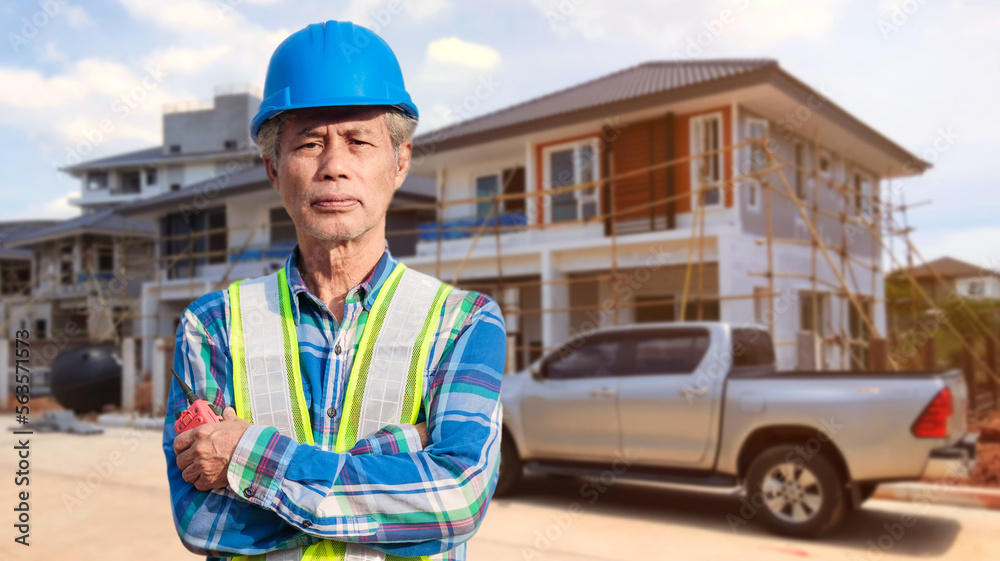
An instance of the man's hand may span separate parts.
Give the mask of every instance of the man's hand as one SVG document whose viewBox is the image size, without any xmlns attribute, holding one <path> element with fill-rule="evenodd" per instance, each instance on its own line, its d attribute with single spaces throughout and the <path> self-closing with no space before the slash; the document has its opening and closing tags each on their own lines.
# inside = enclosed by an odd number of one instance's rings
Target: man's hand
<svg viewBox="0 0 1000 561">
<path fill-rule="evenodd" d="M 426 448 L 428 438 L 426 426 L 426 422 L 420 422 L 422 423 L 415 424 L 414 427 L 417 431 L 420 437 L 421 449 Z"/>
<path fill-rule="evenodd" d="M 240 439 L 251 424 L 237 416 L 235 411 L 231 406 L 224 409 L 222 422 L 200 426 L 180 434 L 174 439 L 173 446 L 176 455 L 176 464 L 182 471 L 182 476 L 185 481 L 194 484 L 195 488 L 201 491 L 228 487 L 227 471 L 229 462 Z"/>
</svg>

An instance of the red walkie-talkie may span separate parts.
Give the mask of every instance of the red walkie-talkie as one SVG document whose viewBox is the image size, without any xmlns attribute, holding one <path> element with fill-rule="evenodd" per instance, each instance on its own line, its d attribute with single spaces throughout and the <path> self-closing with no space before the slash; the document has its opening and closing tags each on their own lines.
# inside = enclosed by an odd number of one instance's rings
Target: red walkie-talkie
<svg viewBox="0 0 1000 561">
<path fill-rule="evenodd" d="M 171 369 L 172 373 L 179 383 L 182 390 L 190 405 L 186 410 L 175 413 L 176 421 L 174 425 L 175 429 L 178 434 L 201 425 L 217 423 L 222 422 L 222 417 L 218 412 L 215 407 L 206 400 L 199 398 L 197 394 L 187 385 L 173 369 Z"/>
</svg>

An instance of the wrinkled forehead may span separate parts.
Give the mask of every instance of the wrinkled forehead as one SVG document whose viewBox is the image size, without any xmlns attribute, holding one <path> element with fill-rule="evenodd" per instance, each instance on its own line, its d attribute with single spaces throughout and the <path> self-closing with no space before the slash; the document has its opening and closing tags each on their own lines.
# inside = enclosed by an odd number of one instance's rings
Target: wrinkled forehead
<svg viewBox="0 0 1000 561">
<path fill-rule="evenodd" d="M 389 133 L 384 117 L 386 109 L 380 106 L 338 106 L 336 107 L 323 107 L 289 110 L 283 125 L 283 133 L 289 137 L 295 136 L 333 125 L 338 129 L 359 130 L 378 135 Z"/>
</svg>

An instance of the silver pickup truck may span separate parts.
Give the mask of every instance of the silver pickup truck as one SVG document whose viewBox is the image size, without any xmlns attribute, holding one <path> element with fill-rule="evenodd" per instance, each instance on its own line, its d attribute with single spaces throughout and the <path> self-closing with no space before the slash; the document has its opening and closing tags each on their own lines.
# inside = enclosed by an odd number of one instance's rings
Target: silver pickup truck
<svg viewBox="0 0 1000 561">
<path fill-rule="evenodd" d="M 504 428 L 497 496 L 508 494 L 516 487 L 524 469 L 555 475 L 596 477 L 612 468 L 616 478 L 651 481 L 674 488 L 742 496 L 756 516 L 776 533 L 814 538 L 830 530 L 871 495 L 880 482 L 959 477 L 975 464 L 975 435 L 967 435 L 967 388 L 959 371 L 916 372 L 776 371 L 773 345 L 767 331 L 718 323 L 650 323 L 600 330 L 578 337 L 539 359 L 529 369 L 504 377 L 501 394 Z"/>
</svg>

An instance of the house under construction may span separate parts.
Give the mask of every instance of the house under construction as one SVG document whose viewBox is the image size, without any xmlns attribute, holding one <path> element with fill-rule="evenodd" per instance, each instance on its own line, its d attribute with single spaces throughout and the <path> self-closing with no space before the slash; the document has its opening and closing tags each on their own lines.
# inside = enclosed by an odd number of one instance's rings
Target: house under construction
<svg viewBox="0 0 1000 561">
<path fill-rule="evenodd" d="M 769 60 L 663 61 L 643 64 L 417 137 L 411 174 L 390 208 L 387 232 L 391 250 L 408 265 L 458 285 L 492 294 L 503 310 L 509 336 L 507 369 L 519 368 L 580 333 L 608 325 L 658 321 L 716 320 L 766 326 L 775 340 L 780 368 L 865 369 L 871 341 L 887 338 L 883 268 L 898 266 L 895 247 L 914 249 L 896 217 L 906 210 L 902 191 L 885 187 L 885 181 L 923 173 L 929 166 Z M 117 320 L 131 322 L 130 333 L 142 340 L 142 368 L 148 371 L 165 357 L 154 349 L 171 345 L 181 311 L 193 300 L 236 279 L 266 274 L 281 266 L 295 242 L 295 229 L 257 160 L 177 189 L 134 200 L 115 209 L 117 215 L 156 224 L 155 243 L 148 244 L 148 259 L 135 261 L 145 275 L 132 315 Z"/>
</svg>

